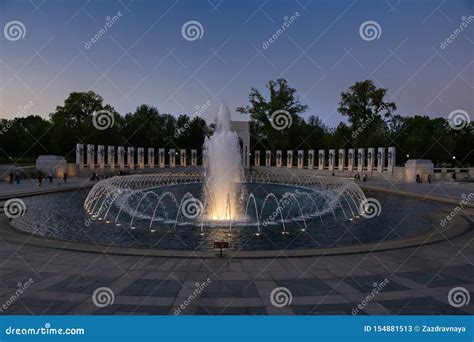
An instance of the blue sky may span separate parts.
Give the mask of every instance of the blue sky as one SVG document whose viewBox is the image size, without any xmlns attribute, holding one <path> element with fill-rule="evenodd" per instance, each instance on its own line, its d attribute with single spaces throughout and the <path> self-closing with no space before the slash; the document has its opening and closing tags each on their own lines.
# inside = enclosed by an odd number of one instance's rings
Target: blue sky
<svg viewBox="0 0 474 342">
<path fill-rule="evenodd" d="M 399 115 L 419 114 L 446 117 L 449 112 L 460 108 L 472 114 L 474 75 L 474 20 L 442 50 L 439 45 L 462 24 L 463 18 L 474 14 L 474 2 L 469 0 L 435 1 L 422 0 L 358 1 L 345 0 L 327 1 L 251 1 L 247 0 L 179 1 L 124 0 L 120 1 L 58 1 L 0 0 L 0 23 L 2 27 L 15 19 L 22 22 L 26 30 L 24 38 L 12 41 L 0 36 L 0 117 L 11 118 L 17 115 L 18 107 L 33 103 L 26 114 L 38 114 L 46 117 L 73 91 L 94 90 L 122 114 L 132 111 L 140 104 L 154 105 L 162 112 L 174 114 L 192 114 L 197 105 L 212 104 L 203 116 L 208 119 L 214 116 L 220 100 L 226 100 L 232 110 L 247 103 L 251 86 L 264 90 L 268 80 L 284 77 L 289 80 L 309 109 L 304 116 L 317 115 L 330 127 L 346 120 L 336 112 L 341 92 L 357 81 L 370 78 L 379 86 L 389 89 L 390 99 L 397 103 Z M 202 37 L 194 41 L 184 39 L 181 32 L 182 25 L 191 20 L 199 21 L 203 28 Z M 376 21 L 381 29 L 380 38 L 369 41 L 360 38 L 359 27 L 366 21 Z M 87 50 L 84 45 L 106 24 L 106 17 L 117 15 L 118 11 L 123 15 Z M 292 17 L 297 11 L 300 15 L 266 50 L 261 46 L 284 24 L 284 17 Z M 234 112 L 234 119 L 246 119 Z"/>
</svg>

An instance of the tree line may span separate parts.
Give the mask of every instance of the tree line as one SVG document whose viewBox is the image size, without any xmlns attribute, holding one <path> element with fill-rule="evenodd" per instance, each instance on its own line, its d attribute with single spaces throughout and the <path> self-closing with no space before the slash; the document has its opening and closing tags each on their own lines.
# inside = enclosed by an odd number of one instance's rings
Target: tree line
<svg viewBox="0 0 474 342">
<path fill-rule="evenodd" d="M 298 98 L 296 89 L 292 88 L 284 78 L 267 83 L 268 99 L 256 88 L 252 88 L 249 95 L 249 103 L 236 109 L 245 119 L 249 118 L 252 150 L 296 150 L 382 147 L 395 146 L 397 150 L 397 162 L 400 166 L 408 158 L 432 159 L 436 166 L 474 166 L 474 155 L 472 151 L 474 136 L 473 122 L 460 127 L 453 127 L 447 119 L 416 115 L 406 117 L 396 113 L 396 104 L 387 100 L 387 90 L 376 86 L 369 80 L 358 82 L 342 93 L 337 111 L 347 118 L 348 123 L 341 122 L 337 127 L 330 127 L 324 124 L 317 115 L 310 115 L 306 120 L 301 116 L 310 109 Z M 0 120 L 0 163 L 11 163 L 18 164 L 32 162 L 40 154 L 54 154 L 66 156 L 69 161 L 75 161 L 75 143 L 100 144 L 104 145 L 167 148 L 184 148 L 201 150 L 206 136 L 212 133 L 213 124 L 209 125 L 201 118 L 202 108 L 196 108 L 196 112 L 177 116 L 160 112 L 157 108 L 145 104 L 138 106 L 134 112 L 121 115 L 98 94 L 89 92 L 74 92 L 45 119 L 38 115 L 31 115 Z"/>
</svg>

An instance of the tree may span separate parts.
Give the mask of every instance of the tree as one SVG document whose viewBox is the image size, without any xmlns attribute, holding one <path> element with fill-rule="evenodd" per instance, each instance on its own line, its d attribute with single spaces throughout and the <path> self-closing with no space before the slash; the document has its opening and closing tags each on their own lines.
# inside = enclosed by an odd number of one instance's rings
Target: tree
<svg viewBox="0 0 474 342">
<path fill-rule="evenodd" d="M 295 147 L 295 141 L 299 141 L 299 131 L 304 121 L 299 115 L 307 110 L 308 106 L 302 104 L 295 94 L 297 89 L 292 88 L 285 79 L 277 79 L 279 80 L 269 82 L 267 86 L 269 94 L 268 101 L 257 88 L 252 87 L 249 96 L 250 105 L 243 107 L 238 107 L 237 111 L 243 114 L 249 114 L 251 120 L 250 125 L 252 144 L 254 147 L 257 142 L 272 149 L 280 147 L 287 146 L 292 142 Z M 281 119 L 284 120 L 283 126 L 276 120 L 277 111 L 280 111 Z"/>
<path fill-rule="evenodd" d="M 343 116 L 347 116 L 352 126 L 352 131 L 358 133 L 353 135 L 356 144 L 360 146 L 364 146 L 369 143 L 375 143 L 378 139 L 371 139 L 371 136 L 380 136 L 380 132 L 385 132 L 387 123 L 385 120 L 390 118 L 397 107 L 394 102 L 389 102 L 384 100 L 387 90 L 382 88 L 377 88 L 370 79 L 361 82 L 357 82 L 349 88 L 349 92 L 342 92 L 338 110 Z"/>
<path fill-rule="evenodd" d="M 113 145 L 119 141 L 120 133 L 121 118 L 112 106 L 108 105 L 103 105 L 103 98 L 92 91 L 86 92 L 72 92 L 65 101 L 63 106 L 57 106 L 56 111 L 50 114 L 50 118 L 52 125 L 50 152 L 63 155 L 70 159 L 74 158 L 75 143 L 82 142 L 93 144 L 106 144 Z M 102 124 L 98 115 L 93 117 L 100 112 L 102 113 L 104 120 L 110 120 Z"/>
</svg>

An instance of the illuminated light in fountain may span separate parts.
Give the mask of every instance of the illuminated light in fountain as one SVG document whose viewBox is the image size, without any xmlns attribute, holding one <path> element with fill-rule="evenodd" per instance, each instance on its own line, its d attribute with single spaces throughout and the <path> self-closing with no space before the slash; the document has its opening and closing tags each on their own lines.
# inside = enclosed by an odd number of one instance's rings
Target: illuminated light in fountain
<svg viewBox="0 0 474 342">
<path fill-rule="evenodd" d="M 206 174 L 205 187 L 205 205 L 208 219 L 222 221 L 230 221 L 234 220 L 240 216 L 237 200 L 238 185 L 241 180 L 241 159 L 240 155 L 238 137 L 236 133 L 230 130 L 230 112 L 227 105 L 221 105 L 217 114 L 215 132 L 210 138 L 206 138 L 204 145 L 206 160 L 205 170 Z"/>
</svg>

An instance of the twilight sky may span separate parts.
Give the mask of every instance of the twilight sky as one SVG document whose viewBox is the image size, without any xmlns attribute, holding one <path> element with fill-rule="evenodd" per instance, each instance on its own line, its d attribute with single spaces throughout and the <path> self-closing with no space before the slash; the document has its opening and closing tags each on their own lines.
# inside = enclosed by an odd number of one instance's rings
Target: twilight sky
<svg viewBox="0 0 474 342">
<path fill-rule="evenodd" d="M 336 111 L 341 92 L 357 81 L 370 78 L 379 86 L 388 88 L 391 100 L 398 105 L 398 113 L 404 115 L 424 114 L 434 117 L 443 116 L 458 108 L 473 113 L 474 57 L 474 17 L 474 0 L 435 1 L 421 0 L 331 0 L 266 1 L 254 0 L 172 0 L 156 1 L 146 0 L 96 1 L 0 0 L 0 22 L 3 34 L 0 39 L 0 118 L 10 118 L 21 115 L 38 114 L 46 118 L 73 91 L 94 90 L 122 114 L 132 111 L 140 104 L 154 105 L 162 112 L 174 114 L 193 114 L 197 105 L 212 104 L 203 115 L 208 120 L 214 116 L 220 101 L 225 99 L 232 110 L 248 103 L 248 95 L 252 85 L 263 91 L 268 80 L 284 77 L 297 89 L 302 102 L 310 106 L 304 116 L 318 115 L 326 125 L 335 126 L 343 119 Z M 183 36 L 181 27 L 190 20 L 198 22 L 203 28 L 201 37 Z M 361 34 L 359 29 L 366 21 L 375 21 L 380 27 L 378 38 Z M 11 21 L 20 21 L 25 29 L 23 39 L 6 30 Z M 114 15 L 113 24 L 102 34 L 98 33 Z M 97 33 L 99 39 L 88 48 L 84 47 Z M 280 35 L 286 16 L 291 22 Z M 451 43 L 442 44 L 451 34 L 454 38 Z M 247 119 L 234 112 L 233 119 Z M 265 44 L 274 34 L 276 38 L 272 43 Z M 465 22 L 462 32 L 454 33 Z M 18 110 L 29 103 L 28 110 Z"/>
</svg>

